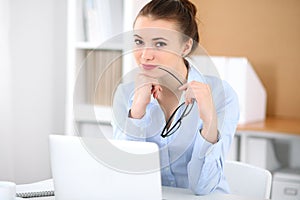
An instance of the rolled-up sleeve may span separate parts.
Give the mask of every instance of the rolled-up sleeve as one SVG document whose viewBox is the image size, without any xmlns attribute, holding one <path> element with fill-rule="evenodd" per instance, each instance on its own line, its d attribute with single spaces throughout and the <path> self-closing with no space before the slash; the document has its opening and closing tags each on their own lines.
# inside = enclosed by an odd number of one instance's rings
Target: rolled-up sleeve
<svg viewBox="0 0 300 200">
<path fill-rule="evenodd" d="M 218 126 L 218 130 L 220 134 L 218 142 L 214 144 L 212 144 L 205 140 L 200 133 L 196 136 L 191 159 L 188 165 L 188 169 L 189 187 L 195 194 L 199 195 L 203 195 L 215 192 L 223 192 L 228 193 L 229 189 L 227 184 L 224 180 L 223 168 L 226 157 L 231 145 L 236 129 L 237 124 L 239 119 L 239 113 L 238 100 L 237 96 L 234 91 L 226 82 L 224 82 L 225 100 L 225 109 L 222 115 L 222 123 Z"/>
</svg>

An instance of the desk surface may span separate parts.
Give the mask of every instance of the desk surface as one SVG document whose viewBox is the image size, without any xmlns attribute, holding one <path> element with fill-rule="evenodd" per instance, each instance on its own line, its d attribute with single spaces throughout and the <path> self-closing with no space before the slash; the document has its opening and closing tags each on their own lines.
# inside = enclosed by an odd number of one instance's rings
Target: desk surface
<svg viewBox="0 0 300 200">
<path fill-rule="evenodd" d="M 258 122 L 245 124 L 238 125 L 238 126 L 237 130 L 240 131 L 246 130 L 255 131 L 265 131 L 276 132 L 292 134 L 299 135 L 300 137 L 300 119 L 284 119 L 271 117 L 267 117 L 265 121 Z"/>
<path fill-rule="evenodd" d="M 192 194 L 190 190 L 186 189 L 176 188 L 168 187 L 164 187 L 162 188 L 163 192 L 163 199 L 161 200 L 212 200 L 210 199 L 217 200 L 266 200 L 264 199 L 248 197 L 244 197 L 230 194 L 215 194 L 203 196 L 196 196 Z M 49 197 L 31 198 L 28 198 L 28 200 L 55 200 L 55 197 L 53 196 Z"/>
</svg>

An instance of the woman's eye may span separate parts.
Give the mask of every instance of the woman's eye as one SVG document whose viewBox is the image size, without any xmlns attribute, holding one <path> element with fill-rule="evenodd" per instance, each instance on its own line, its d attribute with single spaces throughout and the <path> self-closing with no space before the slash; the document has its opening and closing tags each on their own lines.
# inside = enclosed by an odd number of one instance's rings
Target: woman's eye
<svg viewBox="0 0 300 200">
<path fill-rule="evenodd" d="M 136 46 L 140 46 L 144 44 L 142 40 L 138 39 L 135 39 L 134 42 Z"/>
<path fill-rule="evenodd" d="M 154 45 L 159 48 L 159 47 L 163 47 L 167 45 L 165 42 L 158 42 Z"/>
</svg>

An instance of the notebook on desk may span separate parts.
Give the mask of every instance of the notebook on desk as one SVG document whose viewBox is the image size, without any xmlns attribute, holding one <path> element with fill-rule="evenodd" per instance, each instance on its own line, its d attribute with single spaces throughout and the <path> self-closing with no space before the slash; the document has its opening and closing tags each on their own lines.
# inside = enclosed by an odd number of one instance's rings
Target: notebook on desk
<svg viewBox="0 0 300 200">
<path fill-rule="evenodd" d="M 84 138 L 73 136 L 50 135 L 50 149 L 51 167 L 54 184 L 55 194 L 55 199 L 58 200 L 115 199 L 162 200 L 162 195 L 159 156 L 159 152 L 158 148 L 155 144 L 144 142 L 122 141 L 94 138 Z"/>
<path fill-rule="evenodd" d="M 17 184 L 16 187 L 16 197 L 25 198 L 43 197 L 50 196 L 54 196 L 54 191 L 53 180 L 51 179 L 48 179 L 44 180 L 36 182 L 23 184 Z"/>
</svg>

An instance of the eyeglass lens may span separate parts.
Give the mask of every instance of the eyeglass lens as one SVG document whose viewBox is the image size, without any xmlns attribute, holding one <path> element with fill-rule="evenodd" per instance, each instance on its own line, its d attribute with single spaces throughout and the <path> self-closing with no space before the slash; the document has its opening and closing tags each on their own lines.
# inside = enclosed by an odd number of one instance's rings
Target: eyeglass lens
<svg viewBox="0 0 300 200">
<path fill-rule="evenodd" d="M 183 103 L 178 107 L 176 109 L 173 113 L 170 118 L 167 122 L 161 134 L 162 137 L 164 138 L 169 136 L 175 133 L 181 125 L 181 123 L 182 119 L 188 115 L 191 111 L 193 107 L 194 103 L 194 100 L 192 104 L 187 104 L 183 112 L 180 117 L 173 126 L 168 129 L 168 127 L 172 121 L 172 119 L 175 115 L 176 111 L 179 110 L 180 107 L 184 105 L 184 103 Z"/>
</svg>

